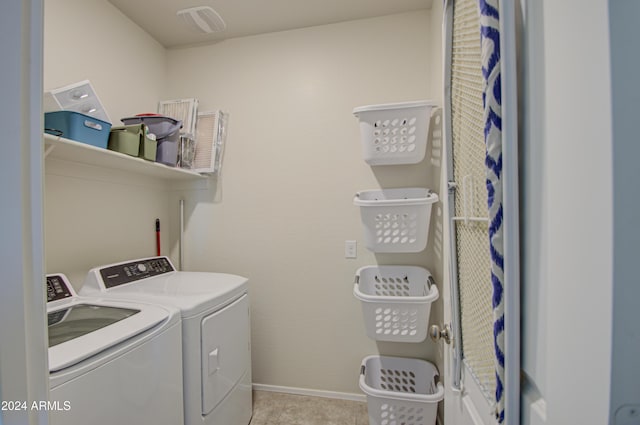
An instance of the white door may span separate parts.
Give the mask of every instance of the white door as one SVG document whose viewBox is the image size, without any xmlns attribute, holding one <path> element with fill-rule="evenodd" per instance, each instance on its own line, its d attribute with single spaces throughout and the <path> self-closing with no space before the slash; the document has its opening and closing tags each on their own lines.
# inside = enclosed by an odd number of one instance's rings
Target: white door
<svg viewBox="0 0 640 425">
<path fill-rule="evenodd" d="M 239 383 L 250 367 L 251 358 L 249 335 L 249 296 L 245 294 L 226 307 L 202 319 L 201 328 L 201 346 L 202 416 L 206 418 L 218 405 Z"/>
<path fill-rule="evenodd" d="M 481 52 L 479 0 L 447 0 L 444 11 L 445 45 L 445 104 L 444 123 L 446 139 L 446 169 L 449 195 L 446 200 L 448 239 L 444 248 L 448 248 L 450 263 L 447 268 L 449 285 L 444 287 L 444 324 L 448 329 L 449 343 L 444 344 L 445 366 L 445 424 L 450 425 L 489 425 L 505 423 L 518 423 L 518 403 L 505 410 L 496 401 L 496 394 L 500 394 L 503 402 L 507 400 L 504 389 L 509 385 L 509 402 L 519 398 L 518 386 L 501 374 L 497 380 L 495 331 L 502 322 L 494 316 L 494 305 L 498 296 L 494 290 L 492 270 L 492 252 L 489 242 L 491 223 L 488 205 L 489 190 L 494 195 L 493 186 L 487 190 L 487 146 L 485 142 L 485 119 L 483 97 L 484 82 Z M 517 255 L 508 260 L 515 260 L 516 267 L 504 268 L 505 277 L 517 269 Z M 520 355 L 517 351 L 509 353 L 511 362 Z M 513 214 L 505 214 L 505 221 L 513 219 Z M 510 336 L 509 343 L 520 343 Z M 503 123 L 502 133 L 509 132 Z M 504 187 L 504 198 L 510 190 Z M 517 230 L 517 206 L 515 212 Z M 507 298 L 499 297 L 501 303 Z M 509 333 L 498 330 L 501 335 Z M 505 154 L 504 161 L 510 160 Z"/>
<path fill-rule="evenodd" d="M 48 376 L 45 322 L 44 265 L 42 215 L 42 114 L 41 110 L 43 29 L 42 24 L 43 0 L 1 0 L 0 5 L 0 26 L 2 33 L 0 40 L 0 56 L 3 60 L 0 83 L 0 127 L 2 131 L 2 154 L 0 158 L 0 254 L 0 267 L 2 271 L 2 294 L 0 301 L 0 398 L 3 402 L 0 412 L 0 423 L 10 424 L 15 423 L 46 424 L 48 415 L 46 410 L 30 409 L 31 401 L 46 401 L 48 396 Z M 18 403 L 6 405 L 9 401 Z"/>
</svg>

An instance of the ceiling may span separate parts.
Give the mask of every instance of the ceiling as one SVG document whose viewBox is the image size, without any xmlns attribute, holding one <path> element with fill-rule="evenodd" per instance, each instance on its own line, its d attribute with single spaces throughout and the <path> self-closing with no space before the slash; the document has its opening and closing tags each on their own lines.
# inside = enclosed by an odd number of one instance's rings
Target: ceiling
<svg viewBox="0 0 640 425">
<path fill-rule="evenodd" d="M 433 0 L 108 0 L 111 3 L 165 47 L 172 48 L 219 41 L 224 39 L 293 29 L 413 11 L 430 8 Z M 226 23 L 226 31 L 210 34 L 202 34 L 189 27 L 175 14 L 179 10 L 198 6 L 208 6 L 214 9 Z"/>
</svg>

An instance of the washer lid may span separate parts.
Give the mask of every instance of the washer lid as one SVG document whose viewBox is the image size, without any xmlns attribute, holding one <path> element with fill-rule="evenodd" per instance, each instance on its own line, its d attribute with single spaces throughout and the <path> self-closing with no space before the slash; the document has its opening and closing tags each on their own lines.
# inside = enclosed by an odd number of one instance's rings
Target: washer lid
<svg viewBox="0 0 640 425">
<path fill-rule="evenodd" d="M 114 298 L 142 300 L 155 303 L 174 306 L 181 310 L 183 318 L 193 316 L 207 311 L 214 310 L 236 298 L 248 290 L 248 279 L 240 276 L 222 273 L 196 272 L 174 272 L 140 280 L 125 285 L 102 289 L 102 293 Z M 86 286 L 88 290 L 91 286 L 88 279 Z M 100 278 L 99 274 L 94 274 L 93 279 Z"/>
<path fill-rule="evenodd" d="M 248 290 L 248 279 L 244 277 L 225 273 L 189 272 L 176 271 L 168 257 L 161 256 L 128 261 L 102 266 L 91 269 L 80 292 L 81 295 L 101 295 L 117 299 L 130 299 L 146 301 L 180 308 L 183 318 L 214 310 L 237 298 Z"/>
<path fill-rule="evenodd" d="M 112 301 L 104 302 L 97 300 L 75 298 L 61 306 L 57 305 L 48 310 L 49 358 L 49 368 L 50 372 L 58 371 L 76 364 L 124 341 L 140 334 L 164 322 L 169 316 L 169 311 L 159 306 Z"/>
</svg>

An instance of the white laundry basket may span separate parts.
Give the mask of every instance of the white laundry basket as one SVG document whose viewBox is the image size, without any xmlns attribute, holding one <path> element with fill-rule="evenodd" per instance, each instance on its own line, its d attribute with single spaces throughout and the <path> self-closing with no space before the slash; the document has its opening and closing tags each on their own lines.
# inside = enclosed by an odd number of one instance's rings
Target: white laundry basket
<svg viewBox="0 0 640 425">
<path fill-rule="evenodd" d="M 431 101 L 408 102 L 364 106 L 353 109 L 354 115 L 359 118 L 362 147 L 364 160 L 371 165 L 411 164 L 421 162 L 425 155 L 430 120 L 431 110 L 436 104 Z"/>
<path fill-rule="evenodd" d="M 364 228 L 365 246 L 373 252 L 385 253 L 400 252 L 419 252 L 425 249 L 427 242 L 432 204 L 438 200 L 438 196 L 426 188 L 400 188 L 398 189 L 370 190 L 358 192 L 354 199 L 354 204 L 360 207 L 361 218 Z"/>
<path fill-rule="evenodd" d="M 408 358 L 380 356 L 368 356 L 362 361 L 359 382 L 360 387 L 367 397 L 369 425 L 434 425 L 436 421 L 438 402 L 444 398 L 444 388 L 441 382 L 435 382 L 439 374 L 435 366 L 431 363 L 424 360 Z"/>
<path fill-rule="evenodd" d="M 413 266 L 364 266 L 357 271 L 354 287 L 354 296 L 361 302 L 366 332 L 370 338 L 380 341 L 405 342 L 421 342 L 426 338 L 431 305 L 440 295 L 429 271 L 421 267 Z"/>
</svg>

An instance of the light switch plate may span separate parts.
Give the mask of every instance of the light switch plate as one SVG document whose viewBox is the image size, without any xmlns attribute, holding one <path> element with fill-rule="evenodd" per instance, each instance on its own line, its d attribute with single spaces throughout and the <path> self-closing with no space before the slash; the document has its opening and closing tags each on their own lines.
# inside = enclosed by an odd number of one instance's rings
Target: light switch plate
<svg viewBox="0 0 640 425">
<path fill-rule="evenodd" d="M 345 243 L 345 258 L 357 258 L 357 241 L 353 240 L 346 240 Z"/>
</svg>

